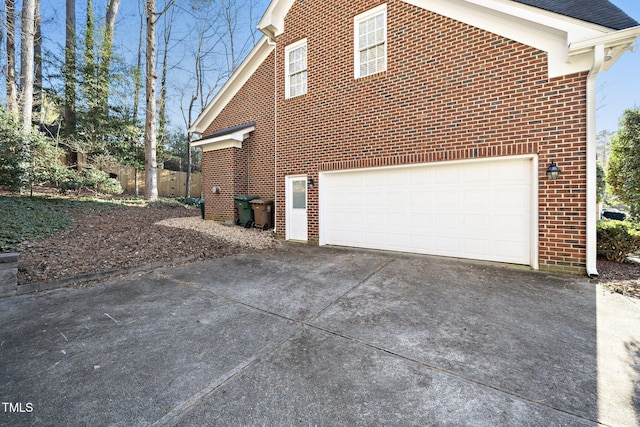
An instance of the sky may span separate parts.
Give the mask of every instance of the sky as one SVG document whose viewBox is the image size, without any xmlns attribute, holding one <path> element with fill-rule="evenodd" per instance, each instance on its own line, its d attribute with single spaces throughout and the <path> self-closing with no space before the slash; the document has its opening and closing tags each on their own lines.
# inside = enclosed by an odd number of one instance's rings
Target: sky
<svg viewBox="0 0 640 427">
<path fill-rule="evenodd" d="M 628 51 L 607 71 L 599 74 L 597 82 L 597 131 L 607 130 L 613 132 L 617 131 L 620 118 L 626 108 L 640 107 L 640 45 L 636 53 Z M 174 31 L 175 42 L 171 50 L 172 68 L 174 86 L 169 94 L 173 99 L 169 106 L 171 120 L 174 126 L 185 127 L 180 105 L 180 98 L 185 98 L 183 93 L 188 84 L 185 78 L 185 70 L 191 70 L 193 66 L 187 53 L 186 40 L 192 32 L 192 22 L 183 20 Z M 116 45 L 123 49 L 122 54 L 134 64 L 138 48 L 138 37 L 140 17 L 139 0 L 121 0 L 116 29 Z M 40 0 L 43 13 L 43 31 L 50 35 L 52 41 L 60 46 L 64 43 L 63 39 L 64 17 L 64 0 Z M 640 22 L 640 0 L 609 0 L 637 21 Z M 257 0 L 253 18 L 253 27 L 269 4 L 269 0 Z M 97 20 L 103 18 L 106 0 L 93 0 Z M 86 0 L 76 0 L 79 27 L 85 24 L 81 21 L 86 5 Z M 164 1 L 157 0 L 158 7 Z M 186 4 L 184 0 L 177 1 Z M 247 53 L 251 46 L 245 49 Z M 56 32 L 58 38 L 56 43 Z"/>
<path fill-rule="evenodd" d="M 618 128 L 618 123 L 625 109 L 636 107 L 640 108 L 640 40 L 637 51 L 633 53 L 628 51 L 608 70 L 599 74 L 597 80 L 597 99 L 598 103 L 596 117 L 596 126 L 598 132 L 605 130 L 615 132 Z M 640 23 L 640 0 L 609 0 L 624 11 L 631 17 Z"/>
</svg>

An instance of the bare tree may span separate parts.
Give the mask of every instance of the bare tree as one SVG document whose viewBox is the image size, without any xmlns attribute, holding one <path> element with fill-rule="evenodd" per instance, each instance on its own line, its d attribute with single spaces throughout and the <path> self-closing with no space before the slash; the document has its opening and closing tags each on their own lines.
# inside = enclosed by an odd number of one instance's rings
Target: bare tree
<svg viewBox="0 0 640 427">
<path fill-rule="evenodd" d="M 67 133 L 72 133 L 75 129 L 75 125 L 76 79 L 75 75 L 76 69 L 76 27 L 75 0 L 66 0 L 66 22 L 65 45 L 65 55 L 64 76 L 65 88 L 64 117 L 65 125 Z"/>
<path fill-rule="evenodd" d="M 157 143 L 156 120 L 156 88 L 157 76 L 155 72 L 156 58 L 156 25 L 158 18 L 168 10 L 173 5 L 174 0 L 170 1 L 161 12 L 157 13 L 156 10 L 155 0 L 147 0 L 146 5 L 146 106 L 145 133 L 145 199 L 155 201 L 158 199 L 157 176 Z"/>
<path fill-rule="evenodd" d="M 16 73 L 15 40 L 15 0 L 5 0 L 5 22 L 7 35 L 6 40 L 7 60 L 6 83 L 7 107 L 13 119 L 17 122 L 19 117 L 19 110 L 17 96 Z"/>
<path fill-rule="evenodd" d="M 143 40 L 144 18 L 145 14 L 143 10 L 139 10 L 140 16 L 139 36 L 138 51 L 136 68 L 134 76 L 134 102 L 132 116 L 132 123 L 137 126 L 137 117 L 139 106 L 139 97 L 142 86 L 141 78 L 142 72 L 142 62 L 143 44 Z M 136 183 L 136 192 L 137 190 L 137 181 Z"/>
<path fill-rule="evenodd" d="M 228 48 L 227 54 L 228 68 L 232 71 L 236 69 L 236 65 L 237 59 L 235 49 L 235 40 L 237 17 L 238 10 L 237 9 L 237 3 L 233 0 L 221 0 L 220 4 L 221 6 L 221 17 L 225 25 L 226 34 L 228 38 L 228 43 L 224 45 Z"/>
<path fill-rule="evenodd" d="M 32 117 L 34 78 L 34 48 L 35 0 L 24 0 L 23 4 L 21 26 L 21 56 L 20 79 L 20 86 L 22 110 L 22 129 L 25 134 L 30 133 L 32 124 Z"/>
<path fill-rule="evenodd" d="M 113 48 L 113 43 L 116 19 L 117 13 L 119 8 L 120 0 L 109 0 L 107 7 L 105 23 L 104 38 L 102 48 L 102 56 L 99 71 L 100 86 L 101 93 L 99 97 L 102 104 L 102 111 L 104 115 L 108 115 L 108 101 L 109 73 Z"/>
<path fill-rule="evenodd" d="M 171 35 L 173 27 L 175 15 L 175 9 L 171 8 L 164 16 L 163 25 L 164 23 L 163 34 L 163 45 L 162 66 L 160 90 L 160 97 L 159 104 L 160 108 L 159 115 L 159 135 L 162 142 L 166 134 L 167 115 L 166 110 L 167 87 L 168 59 L 169 44 L 171 39 Z"/>
<path fill-rule="evenodd" d="M 196 45 L 192 55 L 193 64 L 192 69 L 194 74 L 181 91 L 181 111 L 186 128 L 189 129 L 193 121 L 196 110 L 202 111 L 210 101 L 222 82 L 235 70 L 246 53 L 255 43 L 255 32 L 253 20 L 253 12 L 256 1 L 252 0 L 243 1 L 223 0 L 218 1 L 208 0 L 191 0 L 190 5 L 193 18 Z M 187 130 L 187 183 L 186 196 L 190 197 L 190 188 L 192 164 L 192 152 L 190 146 L 192 136 Z M 238 26 L 242 25 L 240 17 L 243 10 L 248 10 L 250 34 L 244 39 L 238 37 Z"/>
<path fill-rule="evenodd" d="M 42 110 L 43 105 L 42 84 L 43 75 L 42 70 L 42 37 L 41 26 L 42 22 L 40 8 L 40 0 L 35 0 L 34 37 L 34 84 L 33 109 L 38 112 L 37 118 L 39 123 L 43 123 Z"/>
<path fill-rule="evenodd" d="M 155 10 L 155 0 L 147 0 L 146 7 L 146 108 L 145 131 L 145 199 L 155 201 L 158 199 L 157 177 L 157 163 L 156 152 L 157 148 L 156 131 L 156 101 L 155 88 L 157 77 L 155 73 L 156 52 L 155 27 L 156 23 Z"/>
<path fill-rule="evenodd" d="M 182 114 L 186 129 L 189 129 L 193 121 L 194 110 L 197 104 L 200 111 L 203 110 L 223 77 L 222 73 L 212 73 L 207 76 L 210 78 L 208 89 L 205 89 L 205 70 L 207 58 L 215 53 L 218 46 L 222 40 L 218 33 L 216 28 L 209 24 L 213 20 L 210 16 L 212 2 L 193 1 L 192 7 L 199 18 L 196 22 L 195 29 L 197 36 L 197 43 L 193 58 L 194 62 L 193 68 L 195 75 L 188 83 L 188 88 L 183 91 L 183 100 L 188 90 L 194 88 L 185 111 L 185 109 L 181 108 Z M 192 153 L 190 143 L 193 135 L 187 131 L 186 143 L 187 157 L 186 197 L 191 197 L 190 191 L 192 174 Z M 185 105 L 181 101 L 181 106 Z"/>
</svg>

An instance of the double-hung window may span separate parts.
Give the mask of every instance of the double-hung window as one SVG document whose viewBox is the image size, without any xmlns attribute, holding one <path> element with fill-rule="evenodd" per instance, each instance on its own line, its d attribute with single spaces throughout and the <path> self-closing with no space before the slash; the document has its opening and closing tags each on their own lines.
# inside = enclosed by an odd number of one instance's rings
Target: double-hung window
<svg viewBox="0 0 640 427">
<path fill-rule="evenodd" d="M 359 15 L 354 18 L 354 50 L 355 78 L 363 77 L 387 70 L 386 69 L 387 43 L 386 25 L 387 11 L 386 4 L 384 4 Z"/>
<path fill-rule="evenodd" d="M 285 89 L 285 98 L 292 98 L 307 93 L 307 40 L 304 39 L 285 47 L 285 70 L 286 74 Z"/>
</svg>

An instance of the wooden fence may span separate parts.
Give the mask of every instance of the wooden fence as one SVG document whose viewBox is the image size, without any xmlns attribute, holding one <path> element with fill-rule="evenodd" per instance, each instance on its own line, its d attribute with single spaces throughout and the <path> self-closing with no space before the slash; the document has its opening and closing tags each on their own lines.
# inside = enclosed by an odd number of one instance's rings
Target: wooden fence
<svg viewBox="0 0 640 427">
<path fill-rule="evenodd" d="M 145 185 L 144 171 L 138 171 L 136 176 L 136 170 L 132 167 L 125 167 L 118 165 L 100 165 L 101 169 L 111 174 L 115 174 L 123 189 L 126 193 L 135 194 L 137 185 L 139 195 L 144 195 Z M 186 196 L 186 172 L 179 172 L 162 169 L 158 169 L 157 173 L 158 187 L 158 195 L 166 197 L 171 196 Z M 191 173 L 191 188 L 190 193 L 191 197 L 200 197 L 202 190 L 202 177 L 201 173 Z"/>
</svg>

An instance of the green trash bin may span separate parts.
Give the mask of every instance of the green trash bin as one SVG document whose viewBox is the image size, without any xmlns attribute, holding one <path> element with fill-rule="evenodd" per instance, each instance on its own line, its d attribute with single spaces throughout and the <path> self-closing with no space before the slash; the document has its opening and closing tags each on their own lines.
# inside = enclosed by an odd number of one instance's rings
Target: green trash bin
<svg viewBox="0 0 640 427">
<path fill-rule="evenodd" d="M 199 199 L 199 204 L 201 212 L 201 218 L 204 219 L 205 219 L 205 200 L 203 199 Z"/>
<path fill-rule="evenodd" d="M 250 204 L 251 200 L 259 199 L 259 196 L 251 195 L 236 195 L 234 198 L 235 204 L 238 211 L 238 218 L 236 221 L 236 225 L 242 225 L 246 228 L 251 228 L 254 223 L 254 214 Z"/>
</svg>

